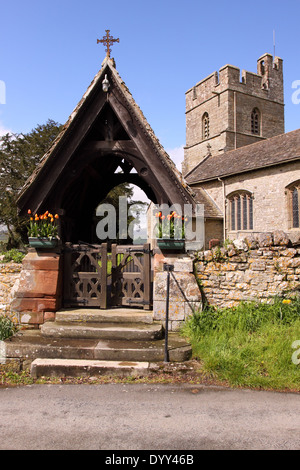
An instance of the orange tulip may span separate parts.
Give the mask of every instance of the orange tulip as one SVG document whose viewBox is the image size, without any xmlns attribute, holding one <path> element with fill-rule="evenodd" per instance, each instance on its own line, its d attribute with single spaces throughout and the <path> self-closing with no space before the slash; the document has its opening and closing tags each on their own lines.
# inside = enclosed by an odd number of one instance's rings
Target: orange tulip
<svg viewBox="0 0 300 470">
<path fill-rule="evenodd" d="M 59 219 L 59 215 L 57 214 L 55 214 L 55 219 Z"/>
<path fill-rule="evenodd" d="M 29 216 L 31 214 L 31 210 L 29 208 L 28 212 Z"/>
</svg>

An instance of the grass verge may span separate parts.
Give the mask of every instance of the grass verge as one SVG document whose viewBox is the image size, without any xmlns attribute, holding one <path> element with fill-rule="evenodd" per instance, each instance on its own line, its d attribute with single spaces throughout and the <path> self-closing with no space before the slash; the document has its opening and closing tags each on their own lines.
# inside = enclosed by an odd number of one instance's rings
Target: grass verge
<svg viewBox="0 0 300 470">
<path fill-rule="evenodd" d="M 201 362 L 201 373 L 219 381 L 224 381 L 232 386 L 279 390 L 287 390 L 300 391 L 300 299 L 288 300 L 276 299 L 272 304 L 254 303 L 242 303 L 238 307 L 229 309 L 215 309 L 211 307 L 197 313 L 187 321 L 183 329 L 183 334 L 189 338 L 193 347 L 193 356 Z M 295 346 L 295 341 L 298 343 L 299 354 Z"/>
</svg>

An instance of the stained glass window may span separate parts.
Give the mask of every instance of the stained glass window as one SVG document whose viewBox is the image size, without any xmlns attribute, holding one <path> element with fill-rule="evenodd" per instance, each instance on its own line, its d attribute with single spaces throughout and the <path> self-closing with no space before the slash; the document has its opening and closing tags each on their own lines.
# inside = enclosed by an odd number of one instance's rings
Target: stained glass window
<svg viewBox="0 0 300 470">
<path fill-rule="evenodd" d="M 253 198 L 250 193 L 244 192 L 239 193 L 235 193 L 233 196 L 229 197 L 230 219 L 230 230 L 234 231 L 237 230 L 253 230 Z"/>
<path fill-rule="evenodd" d="M 299 192 L 297 187 L 295 187 L 292 192 L 292 224 L 294 228 L 299 228 Z"/>
</svg>

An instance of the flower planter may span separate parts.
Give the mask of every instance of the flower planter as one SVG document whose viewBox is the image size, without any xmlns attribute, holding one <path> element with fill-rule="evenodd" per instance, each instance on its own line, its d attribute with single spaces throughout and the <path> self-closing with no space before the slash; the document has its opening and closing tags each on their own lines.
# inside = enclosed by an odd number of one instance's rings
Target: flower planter
<svg viewBox="0 0 300 470">
<path fill-rule="evenodd" d="M 167 239 L 159 238 L 161 239 L 157 239 L 157 244 L 160 249 L 165 250 L 180 250 L 184 249 L 185 245 L 185 240 L 179 239 Z"/>
<path fill-rule="evenodd" d="M 31 237 L 28 238 L 30 248 L 31 247 L 43 249 L 55 248 L 56 247 L 58 243 L 58 239 L 56 238 L 50 238 L 32 237 Z"/>
</svg>

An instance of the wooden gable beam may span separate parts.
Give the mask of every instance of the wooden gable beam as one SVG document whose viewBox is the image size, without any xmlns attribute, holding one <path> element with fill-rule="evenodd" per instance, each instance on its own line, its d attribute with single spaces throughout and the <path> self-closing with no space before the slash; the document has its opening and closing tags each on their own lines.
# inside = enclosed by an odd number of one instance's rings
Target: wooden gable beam
<svg viewBox="0 0 300 470">
<path fill-rule="evenodd" d="M 159 204 L 170 202 L 172 204 L 177 203 L 181 204 L 193 202 L 191 198 L 187 195 L 175 175 L 173 171 L 159 154 L 158 150 L 154 146 L 150 136 L 147 133 L 147 129 L 140 123 L 138 119 L 132 111 L 128 102 L 120 90 L 118 86 L 113 86 L 109 93 L 108 100 L 119 119 L 122 123 L 126 131 L 136 146 L 144 161 L 145 165 L 153 174 L 157 182 L 160 187 Z"/>
</svg>

